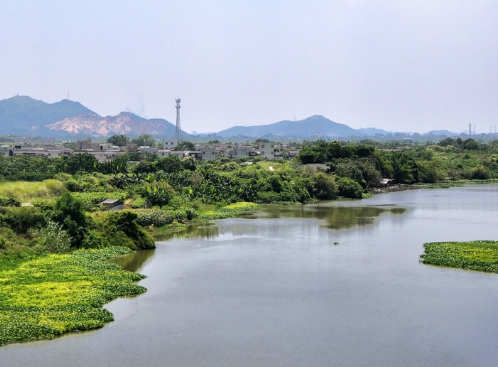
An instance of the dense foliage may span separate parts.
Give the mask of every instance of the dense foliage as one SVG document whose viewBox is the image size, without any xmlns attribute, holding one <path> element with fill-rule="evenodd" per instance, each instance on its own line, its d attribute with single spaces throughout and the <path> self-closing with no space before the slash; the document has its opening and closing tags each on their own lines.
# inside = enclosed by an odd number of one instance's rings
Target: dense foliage
<svg viewBox="0 0 498 367">
<path fill-rule="evenodd" d="M 448 242 L 428 243 L 424 244 L 425 253 L 421 257 L 421 261 L 425 264 L 466 269 L 480 271 L 498 273 L 498 241 L 473 241 L 469 242 Z"/>
<path fill-rule="evenodd" d="M 101 307 L 106 303 L 118 297 L 138 295 L 146 289 L 133 283 L 144 277 L 138 274 L 122 270 L 120 266 L 106 260 L 131 251 L 123 247 L 110 247 L 103 250 L 88 250 L 73 252 L 72 254 L 52 255 L 34 258 L 27 261 L 10 261 L 9 266 L 4 266 L 0 260 L 0 346 L 15 342 L 40 339 L 50 339 L 70 331 L 100 328 L 106 323 L 113 320 L 112 314 Z"/>
</svg>

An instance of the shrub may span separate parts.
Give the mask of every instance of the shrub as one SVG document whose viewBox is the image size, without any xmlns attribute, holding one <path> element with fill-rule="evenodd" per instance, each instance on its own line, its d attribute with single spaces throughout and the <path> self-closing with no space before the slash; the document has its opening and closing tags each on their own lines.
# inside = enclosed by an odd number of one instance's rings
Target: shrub
<svg viewBox="0 0 498 367">
<path fill-rule="evenodd" d="M 39 230 L 39 237 L 38 244 L 49 252 L 55 253 L 59 253 L 68 252 L 71 246 L 71 238 L 69 234 L 63 229 L 61 224 L 54 222 L 49 220 L 45 226 Z"/>
<path fill-rule="evenodd" d="M 10 206 L 19 207 L 21 206 L 21 202 L 12 196 L 7 197 L 9 198 L 0 198 L 0 206 Z"/>
<path fill-rule="evenodd" d="M 148 226 L 153 225 L 158 227 L 166 225 L 172 223 L 175 218 L 175 214 L 159 209 L 147 209 L 141 210 L 136 212 L 137 216 L 136 222 L 140 225 L 145 227 Z"/>
<path fill-rule="evenodd" d="M 175 216 L 176 220 L 180 222 L 186 219 L 187 215 L 188 214 L 184 211 L 182 210 L 179 210 L 175 211 Z"/>
<path fill-rule="evenodd" d="M 105 214 L 100 224 L 102 227 L 100 232 L 103 234 L 103 241 L 106 246 L 114 246 L 118 245 L 127 247 L 134 250 L 140 249 L 153 248 L 154 246 L 154 240 L 146 233 L 142 227 L 137 224 L 136 220 L 138 216 L 136 213 L 129 211 L 110 211 Z"/>
<path fill-rule="evenodd" d="M 347 178 L 340 178 L 337 180 L 338 190 L 338 195 L 345 198 L 358 199 L 362 199 L 362 189 L 361 185 L 351 179 Z"/>
<path fill-rule="evenodd" d="M 470 178 L 473 179 L 482 180 L 491 178 L 490 177 L 490 171 L 485 167 L 481 165 L 478 165 L 478 166 L 470 170 Z"/>
<path fill-rule="evenodd" d="M 168 205 L 170 201 L 175 194 L 175 192 L 169 184 L 165 182 L 154 182 L 154 183 L 146 185 L 140 190 L 140 193 L 147 202 L 148 206 L 161 206 Z"/>
<path fill-rule="evenodd" d="M 86 216 L 83 210 L 83 206 L 82 202 L 75 198 L 68 192 L 67 192 L 58 199 L 55 204 L 53 218 L 54 221 L 62 225 L 63 229 L 66 230 L 71 237 L 72 247 L 74 248 L 78 248 L 82 247 L 85 235 L 85 231 L 87 227 L 87 221 Z"/>
<path fill-rule="evenodd" d="M 188 208 L 186 211 L 186 216 L 187 220 L 191 220 L 194 219 L 198 215 L 196 211 L 192 208 Z"/>
<path fill-rule="evenodd" d="M 324 200 L 328 200 L 337 198 L 337 193 L 338 189 L 333 177 L 321 172 L 316 174 L 313 178 L 314 183 L 313 187 L 313 191 L 314 195 L 317 199 Z"/>
<path fill-rule="evenodd" d="M 19 234 L 26 234 L 29 229 L 35 228 L 45 223 L 45 216 L 39 208 L 33 207 L 13 207 L 8 209 L 3 218 L 4 222 L 14 231 Z"/>
</svg>

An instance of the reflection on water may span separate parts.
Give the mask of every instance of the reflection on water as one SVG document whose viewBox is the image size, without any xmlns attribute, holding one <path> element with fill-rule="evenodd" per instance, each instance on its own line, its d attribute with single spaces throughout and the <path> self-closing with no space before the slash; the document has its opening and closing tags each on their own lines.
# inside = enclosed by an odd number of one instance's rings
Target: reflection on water
<svg viewBox="0 0 498 367">
<path fill-rule="evenodd" d="M 359 207 L 355 206 L 347 207 L 345 206 L 303 205 L 297 206 L 270 206 L 263 209 L 264 217 L 269 218 L 296 218 L 317 219 L 325 223 L 324 226 L 332 230 L 346 229 L 358 226 L 364 226 L 371 225 L 377 220 L 380 215 L 384 214 L 399 215 L 404 213 L 408 210 L 400 207 L 386 208 L 389 205 L 379 206 L 365 206 Z"/>
<path fill-rule="evenodd" d="M 177 238 L 214 238 L 218 236 L 218 227 L 213 224 L 207 224 L 209 225 L 197 226 L 189 226 L 182 230 L 176 232 L 172 232 L 164 233 L 159 235 L 155 235 L 155 239 L 158 241 L 166 241 Z"/>
<path fill-rule="evenodd" d="M 147 250 L 143 250 L 137 251 L 133 253 L 120 256 L 111 260 L 112 262 L 116 263 L 126 270 L 134 272 L 139 271 L 142 267 L 146 261 L 153 257 L 155 249 L 149 249 Z"/>
</svg>

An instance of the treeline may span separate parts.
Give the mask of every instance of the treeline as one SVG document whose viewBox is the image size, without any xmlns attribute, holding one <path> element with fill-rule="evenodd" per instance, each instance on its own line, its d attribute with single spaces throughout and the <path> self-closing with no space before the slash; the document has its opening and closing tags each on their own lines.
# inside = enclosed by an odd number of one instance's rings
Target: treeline
<svg viewBox="0 0 498 367">
<path fill-rule="evenodd" d="M 401 184 L 440 182 L 446 180 L 498 178 L 498 143 L 484 144 L 470 140 L 462 141 L 446 139 L 438 144 L 396 147 L 387 149 L 368 143 L 318 142 L 307 142 L 296 159 L 288 161 L 265 160 L 257 157 L 232 160 L 225 158 L 201 163 L 190 157 L 181 159 L 171 156 L 163 158 L 153 154 L 143 156 L 137 153 L 128 153 L 111 162 L 99 163 L 92 155 L 84 154 L 49 159 L 29 156 L 0 157 L 0 251 L 15 247 L 16 243 L 53 252 L 62 252 L 82 248 L 97 248 L 115 245 L 124 245 L 133 249 L 153 247 L 153 240 L 142 227 L 160 227 L 173 223 L 184 224 L 201 217 L 213 217 L 213 212 L 233 203 L 305 203 L 317 200 L 331 200 L 339 198 L 361 199 L 373 188 L 378 187 L 383 178 L 390 178 Z M 119 199 L 128 210 L 120 211 L 108 211 L 100 203 L 106 199 Z M 33 189 L 37 184 L 44 189 Z M 20 206 L 27 202 L 33 206 Z"/>
<path fill-rule="evenodd" d="M 436 144 L 414 145 L 406 144 L 396 147 L 391 145 L 387 148 L 373 141 L 364 141 L 368 144 L 353 144 L 321 141 L 311 142 L 304 146 L 299 156 L 299 160 L 304 164 L 309 163 L 320 163 L 327 164 L 329 172 L 337 176 L 350 178 L 357 182 L 364 188 L 373 187 L 383 178 L 390 178 L 401 184 L 426 183 L 434 183 L 446 180 L 468 179 L 475 180 L 498 178 L 498 142 L 494 141 L 488 144 L 480 143 L 473 139 L 447 138 Z"/>
</svg>

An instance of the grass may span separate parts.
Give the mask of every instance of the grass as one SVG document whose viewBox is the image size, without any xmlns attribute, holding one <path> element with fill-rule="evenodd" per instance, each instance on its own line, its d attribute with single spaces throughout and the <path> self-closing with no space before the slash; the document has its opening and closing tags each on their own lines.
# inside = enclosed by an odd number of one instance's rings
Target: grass
<svg viewBox="0 0 498 367">
<path fill-rule="evenodd" d="M 250 202 L 239 202 L 230 204 L 215 210 L 206 211 L 199 214 L 199 218 L 206 220 L 211 220 L 227 218 L 235 216 L 240 213 L 250 211 L 255 211 L 258 205 L 254 203 Z"/>
<path fill-rule="evenodd" d="M 10 343 L 41 339 L 50 339 L 68 332 L 99 328 L 113 320 L 112 314 L 101 307 L 106 303 L 118 297 L 139 295 L 147 290 L 143 287 L 133 284 L 145 276 L 123 270 L 120 266 L 106 260 L 132 251 L 123 247 L 112 247 L 99 250 L 84 250 L 62 255 L 52 255 L 30 258 L 14 257 L 4 258 L 0 265 L 0 346 Z"/>
<path fill-rule="evenodd" d="M 424 253 L 421 257 L 421 262 L 425 264 L 447 267 L 459 268 L 463 269 L 498 273 L 498 241 L 471 241 L 469 242 L 444 242 L 428 243 L 424 244 Z"/>
<path fill-rule="evenodd" d="M 67 191 L 64 185 L 61 181 L 52 179 L 39 182 L 28 182 L 24 181 L 10 182 L 0 182 L 0 197 L 13 197 L 22 202 L 30 202 L 34 199 L 52 199 L 61 195 Z"/>
</svg>

